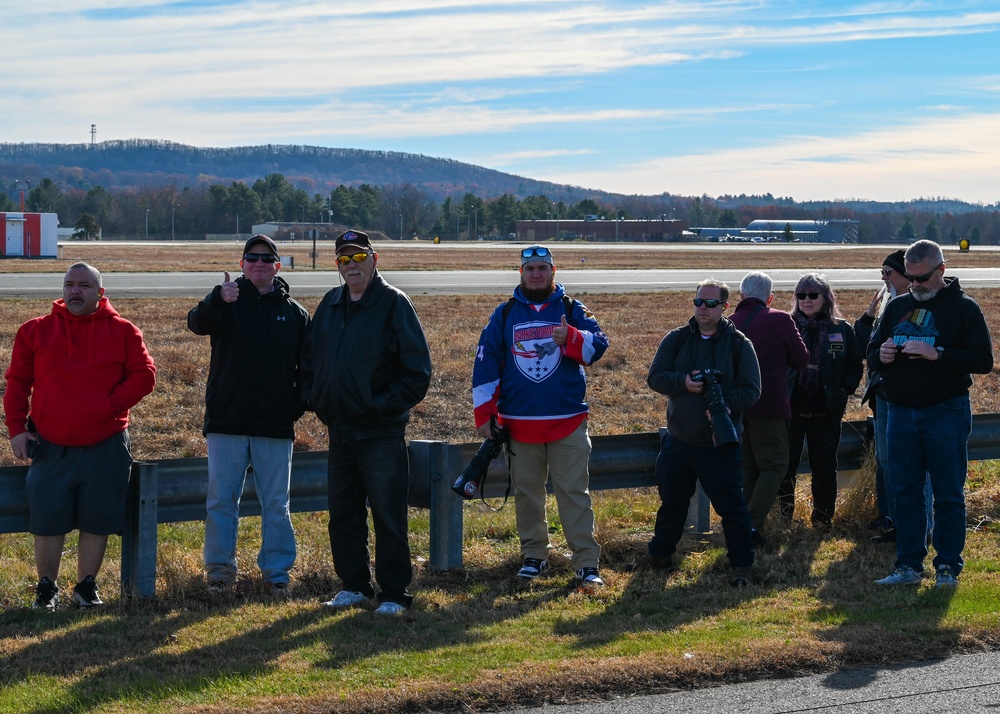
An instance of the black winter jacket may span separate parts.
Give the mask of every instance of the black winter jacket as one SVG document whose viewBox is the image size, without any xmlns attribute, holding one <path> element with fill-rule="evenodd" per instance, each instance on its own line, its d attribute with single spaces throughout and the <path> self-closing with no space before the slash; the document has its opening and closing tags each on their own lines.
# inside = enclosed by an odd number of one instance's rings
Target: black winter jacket
<svg viewBox="0 0 1000 714">
<path fill-rule="evenodd" d="M 919 302 L 909 293 L 891 301 L 872 335 L 867 350 L 868 361 L 871 368 L 881 373 L 885 399 L 891 403 L 905 406 L 922 407 L 940 403 L 952 397 L 968 395 L 973 373 L 986 374 L 993 369 L 993 345 L 988 327 L 980 306 L 961 289 L 957 278 L 946 277 L 944 287 L 929 301 Z M 924 340 L 940 350 L 939 360 L 913 359 L 899 356 L 890 364 L 881 363 L 880 346 L 891 337 L 898 346 L 911 339 Z"/>
<path fill-rule="evenodd" d="M 300 355 L 309 321 L 308 311 L 290 296 L 287 283 L 279 277 L 274 279 L 275 290 L 262 296 L 249 279 L 241 276 L 236 279 L 240 295 L 235 303 L 227 303 L 221 299 L 221 286 L 216 286 L 209 295 L 188 312 L 187 323 L 192 333 L 211 336 L 211 357 L 206 393 L 206 407 L 203 434 L 213 433 L 274 438 L 294 438 L 294 423 L 304 412 L 300 391 Z"/>
<path fill-rule="evenodd" d="M 306 404 L 329 428 L 331 440 L 339 443 L 376 438 L 403 437 L 409 417 L 409 410 L 423 400 L 429 386 L 432 370 L 429 348 L 419 320 L 409 298 L 402 292 L 386 283 L 377 270 L 360 301 L 352 304 L 347 286 L 341 286 L 328 292 L 315 311 L 303 350 L 303 394 Z"/>
<path fill-rule="evenodd" d="M 685 378 L 691 371 L 713 369 L 721 371 L 720 381 L 724 397 L 737 433 L 742 433 L 742 413 L 757 401 L 761 392 L 761 380 L 758 360 L 751 343 L 727 318 L 723 317 L 719 323 L 717 333 L 710 339 L 702 339 L 697 322 L 692 317 L 686 325 L 672 330 L 661 341 L 648 373 L 647 384 L 653 390 L 668 397 L 667 411 L 668 433 L 677 440 L 695 446 L 713 446 L 712 427 L 706 414 L 707 406 L 706 395 L 690 393 L 685 386 Z"/>
</svg>

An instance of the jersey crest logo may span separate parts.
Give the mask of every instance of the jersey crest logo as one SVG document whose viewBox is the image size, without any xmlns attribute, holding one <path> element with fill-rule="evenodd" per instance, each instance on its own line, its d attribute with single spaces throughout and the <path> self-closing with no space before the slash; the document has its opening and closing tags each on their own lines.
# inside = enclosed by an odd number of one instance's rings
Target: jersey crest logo
<svg viewBox="0 0 1000 714">
<path fill-rule="evenodd" d="M 562 356 L 562 350 L 552 340 L 552 333 L 558 325 L 540 321 L 531 321 L 514 325 L 513 330 L 512 353 L 518 370 L 529 379 L 535 382 L 542 382 L 554 373 L 559 366 Z"/>
</svg>

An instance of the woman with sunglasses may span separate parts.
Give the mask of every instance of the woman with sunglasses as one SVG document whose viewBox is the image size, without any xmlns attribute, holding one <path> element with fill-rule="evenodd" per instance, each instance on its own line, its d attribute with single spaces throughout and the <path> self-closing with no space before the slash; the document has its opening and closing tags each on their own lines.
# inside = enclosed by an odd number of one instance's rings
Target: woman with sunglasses
<svg viewBox="0 0 1000 714">
<path fill-rule="evenodd" d="M 846 409 L 847 399 L 858 388 L 863 372 L 862 356 L 852 326 L 841 317 L 832 288 L 824 276 L 811 272 L 800 279 L 794 291 L 792 315 L 809 352 L 809 362 L 806 368 L 795 371 L 792 378 L 789 466 L 779 494 L 780 513 L 790 523 L 794 512 L 796 470 L 801 459 L 804 444 L 807 440 L 813 505 L 810 521 L 814 527 L 828 529 L 832 526 L 837 490 L 837 452 L 840 440 L 842 419 Z"/>
</svg>

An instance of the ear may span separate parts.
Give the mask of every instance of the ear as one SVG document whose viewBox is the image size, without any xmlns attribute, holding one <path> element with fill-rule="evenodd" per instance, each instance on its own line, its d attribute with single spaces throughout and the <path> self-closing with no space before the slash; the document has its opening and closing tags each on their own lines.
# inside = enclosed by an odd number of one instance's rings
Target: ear
<svg viewBox="0 0 1000 714">
<path fill-rule="evenodd" d="M 775 294 L 771 293 L 765 303 L 766 306 L 769 306 L 773 300 Z"/>
<path fill-rule="evenodd" d="M 98 290 L 98 293 L 99 297 L 103 297 L 105 293 L 105 289 L 102 287 L 101 286 Z"/>
<path fill-rule="evenodd" d="M 244 261 L 242 258 L 239 262 L 239 265 L 241 269 L 242 271 L 244 267 Z"/>
</svg>

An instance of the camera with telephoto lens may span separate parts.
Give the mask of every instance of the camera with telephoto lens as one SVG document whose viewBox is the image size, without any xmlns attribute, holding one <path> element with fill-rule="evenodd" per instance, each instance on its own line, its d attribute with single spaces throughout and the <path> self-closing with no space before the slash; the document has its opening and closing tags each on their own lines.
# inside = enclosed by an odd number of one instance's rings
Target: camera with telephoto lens
<svg viewBox="0 0 1000 714">
<path fill-rule="evenodd" d="M 500 453 L 503 447 L 509 440 L 509 430 L 505 427 L 498 428 L 494 420 L 492 424 L 492 436 L 484 441 L 472 459 L 470 463 L 453 483 L 452 488 L 457 494 L 466 499 L 472 499 L 484 480 L 490 464 Z"/>
<path fill-rule="evenodd" d="M 722 371 L 715 369 L 703 369 L 700 374 L 692 375 L 692 381 L 704 383 L 705 387 L 704 392 L 711 417 L 713 442 L 716 447 L 739 441 L 739 437 L 730 415 L 723 395 L 721 381 Z"/>
</svg>

